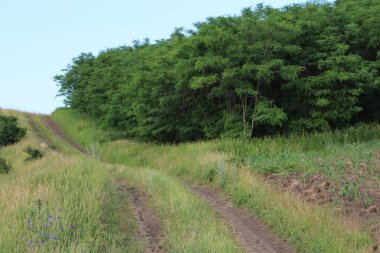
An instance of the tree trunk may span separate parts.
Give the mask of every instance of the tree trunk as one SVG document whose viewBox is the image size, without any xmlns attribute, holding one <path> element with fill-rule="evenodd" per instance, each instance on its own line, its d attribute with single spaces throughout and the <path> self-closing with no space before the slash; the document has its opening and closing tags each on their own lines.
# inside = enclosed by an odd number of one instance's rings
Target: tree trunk
<svg viewBox="0 0 380 253">
<path fill-rule="evenodd" d="M 259 96 L 260 80 L 257 81 L 257 86 L 256 91 L 254 103 L 254 110 L 252 115 L 251 126 L 251 137 L 253 136 L 254 126 L 254 121 L 257 110 L 257 107 Z"/>
</svg>

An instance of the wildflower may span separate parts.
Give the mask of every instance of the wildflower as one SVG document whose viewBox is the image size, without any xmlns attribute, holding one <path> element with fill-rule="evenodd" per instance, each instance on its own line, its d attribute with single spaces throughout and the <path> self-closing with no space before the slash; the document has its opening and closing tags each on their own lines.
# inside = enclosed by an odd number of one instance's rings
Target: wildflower
<svg viewBox="0 0 380 253">
<path fill-rule="evenodd" d="M 53 224 L 53 222 L 50 222 L 51 227 Z"/>
<path fill-rule="evenodd" d="M 45 228 L 48 228 L 48 224 L 45 224 Z"/>
<path fill-rule="evenodd" d="M 49 218 L 51 219 L 55 217 L 51 214 L 49 214 Z"/>
<path fill-rule="evenodd" d="M 42 245 L 43 243 L 43 241 L 41 240 L 39 240 L 39 245 Z"/>
<path fill-rule="evenodd" d="M 29 245 L 28 243 L 28 248 L 33 247 L 34 249 L 34 244 L 33 240 L 30 240 Z"/>
<path fill-rule="evenodd" d="M 57 240 L 57 237 L 55 233 L 53 236 L 53 240 Z"/>
<path fill-rule="evenodd" d="M 60 208 L 58 208 L 58 210 L 61 214 L 62 213 L 62 209 Z"/>
<path fill-rule="evenodd" d="M 49 234 L 47 234 L 47 239 L 50 239 L 51 237 L 51 235 Z"/>
<path fill-rule="evenodd" d="M 28 224 L 30 225 L 31 224 L 31 220 L 29 216 L 28 218 Z"/>
<path fill-rule="evenodd" d="M 70 226 L 71 231 L 72 230 L 74 229 L 74 225 L 72 223 Z"/>
<path fill-rule="evenodd" d="M 61 216 L 58 216 L 57 219 L 60 220 L 61 218 Z"/>
<path fill-rule="evenodd" d="M 62 226 L 64 225 L 60 226 L 61 230 L 64 230 L 64 226 Z"/>
</svg>

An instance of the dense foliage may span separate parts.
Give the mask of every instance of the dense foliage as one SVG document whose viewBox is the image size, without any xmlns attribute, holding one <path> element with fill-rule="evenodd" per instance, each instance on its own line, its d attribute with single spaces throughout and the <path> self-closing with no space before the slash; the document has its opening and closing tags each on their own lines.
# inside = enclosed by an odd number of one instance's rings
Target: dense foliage
<svg viewBox="0 0 380 253">
<path fill-rule="evenodd" d="M 13 144 L 21 140 L 26 134 L 26 129 L 19 127 L 17 118 L 13 116 L 10 116 L 0 115 L 0 147 L 8 145 Z"/>
<path fill-rule="evenodd" d="M 123 130 L 127 136 L 150 140 L 167 141 L 179 141 L 228 136 L 233 137 L 251 137 L 286 132 L 322 131 L 350 126 L 358 122 L 378 122 L 380 118 L 380 20 L 377 16 L 380 11 L 380 0 L 339 0 L 333 3 L 317 2 L 290 5 L 280 9 L 259 5 L 255 9 L 245 8 L 239 16 L 222 16 L 208 19 L 195 25 L 195 30 L 176 29 L 169 39 L 157 41 L 153 44 L 147 39 L 142 42 L 135 41 L 133 46 L 124 46 L 103 51 L 97 57 L 89 53 L 84 53 L 75 58 L 62 74 L 54 77 L 60 88 L 59 95 L 65 96 L 67 105 L 92 115 L 102 124 Z"/>
</svg>

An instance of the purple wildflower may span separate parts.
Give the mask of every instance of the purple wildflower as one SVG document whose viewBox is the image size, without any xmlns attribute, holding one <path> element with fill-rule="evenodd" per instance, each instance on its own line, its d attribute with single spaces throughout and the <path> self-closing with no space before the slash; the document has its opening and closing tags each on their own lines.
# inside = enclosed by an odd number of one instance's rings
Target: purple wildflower
<svg viewBox="0 0 380 253">
<path fill-rule="evenodd" d="M 62 213 L 62 209 L 60 208 L 58 208 L 58 210 L 61 214 Z"/>
<path fill-rule="evenodd" d="M 31 224 L 31 220 L 29 216 L 28 219 L 28 224 Z"/>
<path fill-rule="evenodd" d="M 51 235 L 49 234 L 47 234 L 47 239 L 50 239 L 51 237 Z"/>
<path fill-rule="evenodd" d="M 57 240 L 57 237 L 55 233 L 53 236 L 53 240 Z"/>
<path fill-rule="evenodd" d="M 50 222 L 51 227 L 53 224 L 53 222 Z"/>
<path fill-rule="evenodd" d="M 70 227 L 71 231 L 72 230 L 75 228 L 73 224 L 71 224 Z"/>
<path fill-rule="evenodd" d="M 61 230 L 64 230 L 64 226 L 62 226 L 64 225 L 60 226 Z"/>
<path fill-rule="evenodd" d="M 55 217 L 51 214 L 49 214 L 49 217 L 50 219 L 53 218 Z"/>
<path fill-rule="evenodd" d="M 60 220 L 61 218 L 61 216 L 58 216 L 57 219 Z"/>
</svg>

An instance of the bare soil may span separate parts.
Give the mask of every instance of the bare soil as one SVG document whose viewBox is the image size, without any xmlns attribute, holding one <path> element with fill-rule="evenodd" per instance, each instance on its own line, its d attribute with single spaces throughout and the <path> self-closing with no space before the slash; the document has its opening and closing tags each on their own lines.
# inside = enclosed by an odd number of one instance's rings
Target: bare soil
<svg viewBox="0 0 380 253">
<path fill-rule="evenodd" d="M 240 244 L 243 249 L 250 253 L 289 253 L 294 252 L 291 246 L 277 237 L 259 220 L 248 210 L 244 208 L 237 208 L 218 190 L 208 186 L 197 186 L 195 185 L 191 187 L 194 193 L 195 193 L 208 202 L 230 228 L 235 238 Z"/>
<path fill-rule="evenodd" d="M 352 218 L 359 221 L 360 227 L 371 234 L 375 244 L 373 248 L 375 252 L 379 252 L 380 238 L 380 184 L 379 179 L 374 177 L 369 171 L 369 167 L 373 167 L 380 175 L 380 150 L 378 150 L 374 164 L 369 165 L 361 161 L 355 170 L 352 162 L 347 160 L 342 178 L 338 181 L 329 180 L 326 176 L 321 173 L 311 176 L 304 180 L 302 174 L 293 173 L 285 177 L 275 174 L 268 175 L 265 180 L 284 191 L 290 191 L 309 202 L 314 204 L 321 205 L 329 204 L 334 206 L 344 215 L 350 219 Z M 344 185 L 348 183 L 357 185 L 358 195 L 349 197 L 343 195 Z"/>
<path fill-rule="evenodd" d="M 162 253 L 166 252 L 163 247 L 166 240 L 165 236 L 162 230 L 162 227 L 160 221 L 155 214 L 151 209 L 147 208 L 147 197 L 145 193 L 136 189 L 137 188 L 130 187 L 125 183 L 119 185 L 119 190 L 123 191 L 127 191 L 130 198 L 130 200 L 133 204 L 134 208 L 135 217 L 138 223 L 138 231 L 140 236 L 145 239 L 148 245 L 147 246 L 146 253 Z"/>
<path fill-rule="evenodd" d="M 55 134 L 71 145 L 75 148 L 80 152 L 84 154 L 87 154 L 87 151 L 80 145 L 67 136 L 56 122 L 51 119 L 51 117 L 47 116 L 43 116 L 43 118 L 42 119 L 46 126 Z"/>
<path fill-rule="evenodd" d="M 26 116 L 29 124 L 32 129 L 35 134 L 36 132 L 37 138 L 38 138 L 51 149 L 56 150 L 55 146 L 53 144 L 40 130 L 36 124 L 31 114 L 27 113 L 25 113 Z"/>
</svg>

